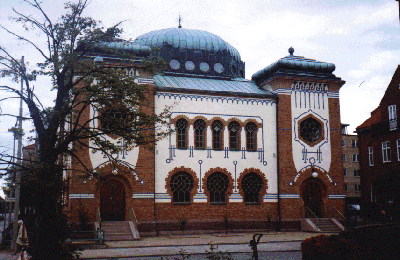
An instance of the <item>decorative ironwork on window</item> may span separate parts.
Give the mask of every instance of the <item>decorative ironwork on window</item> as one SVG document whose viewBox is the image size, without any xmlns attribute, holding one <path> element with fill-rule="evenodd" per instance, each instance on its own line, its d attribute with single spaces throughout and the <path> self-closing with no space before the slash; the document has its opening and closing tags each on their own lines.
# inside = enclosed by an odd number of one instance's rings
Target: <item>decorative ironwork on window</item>
<svg viewBox="0 0 400 260">
<path fill-rule="evenodd" d="M 224 174 L 220 172 L 217 172 L 210 175 L 207 180 L 207 188 L 209 192 L 210 196 L 210 203 L 213 204 L 226 204 L 226 194 L 228 189 L 229 183 L 228 177 Z"/>
<path fill-rule="evenodd" d="M 176 123 L 177 141 L 177 148 L 180 149 L 186 149 L 187 147 L 187 130 L 188 124 L 186 120 L 184 119 L 179 119 Z"/>
<path fill-rule="evenodd" d="M 222 136 L 223 126 L 221 122 L 217 120 L 212 123 L 212 138 L 213 149 L 216 150 L 222 150 L 223 148 L 223 143 Z"/>
<path fill-rule="evenodd" d="M 171 177 L 170 186 L 173 193 L 173 203 L 182 204 L 189 204 L 191 200 L 190 199 L 190 194 L 193 188 L 193 182 L 194 184 L 193 178 L 189 173 L 183 172 L 178 172 Z"/>
<path fill-rule="evenodd" d="M 245 131 L 246 129 L 246 142 L 247 150 L 250 151 L 256 151 L 257 145 L 256 141 L 257 141 L 256 137 L 257 131 L 257 126 L 253 123 L 248 123 L 246 126 Z"/>
<path fill-rule="evenodd" d="M 306 119 L 300 123 L 300 136 L 306 141 L 310 143 L 313 143 L 317 141 L 321 138 L 322 131 L 322 127 L 320 123 L 316 120 L 312 118 L 307 118 L 309 119 Z"/>
<path fill-rule="evenodd" d="M 240 136 L 240 126 L 238 122 L 237 122 L 234 121 L 229 124 L 229 145 L 230 150 L 234 150 L 236 151 L 240 149 L 240 142 L 239 144 Z"/>
<path fill-rule="evenodd" d="M 248 204 L 259 204 L 260 202 L 260 193 L 262 189 L 263 185 L 263 181 L 261 177 L 258 174 L 254 173 L 249 173 L 244 176 L 242 182 L 241 186 L 243 191 L 245 195 L 245 203 Z"/>
<path fill-rule="evenodd" d="M 198 149 L 204 149 L 205 147 L 205 132 L 206 125 L 204 121 L 200 119 L 198 120 L 196 120 L 194 124 L 194 130 L 195 144 L 195 148 Z"/>
</svg>

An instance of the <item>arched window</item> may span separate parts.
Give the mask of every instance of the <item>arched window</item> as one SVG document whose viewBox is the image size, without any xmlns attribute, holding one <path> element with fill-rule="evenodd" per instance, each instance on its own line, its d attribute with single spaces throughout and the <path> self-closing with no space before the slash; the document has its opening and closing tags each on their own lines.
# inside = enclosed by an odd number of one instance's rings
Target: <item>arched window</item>
<svg viewBox="0 0 400 260">
<path fill-rule="evenodd" d="M 187 149 L 187 130 L 188 124 L 186 120 L 184 119 L 179 119 L 176 123 L 176 131 L 177 139 L 176 137 L 177 143 L 177 148 L 180 149 Z"/>
<path fill-rule="evenodd" d="M 230 150 L 232 150 L 236 151 L 240 150 L 240 126 L 238 122 L 233 121 L 233 122 L 230 123 L 228 129 L 229 127 L 229 144 Z"/>
<path fill-rule="evenodd" d="M 194 124 L 194 134 L 195 142 L 194 142 L 196 150 L 197 149 L 204 149 L 205 147 L 205 141 L 206 125 L 204 121 L 200 119 L 198 120 L 196 120 Z"/>
<path fill-rule="evenodd" d="M 263 185 L 263 181 L 261 177 L 257 174 L 255 173 L 247 173 L 243 178 L 242 183 L 241 181 L 241 186 L 245 196 L 245 203 L 248 204 L 256 204 L 260 203 L 260 193 L 262 189 Z"/>
<path fill-rule="evenodd" d="M 248 151 L 256 151 L 257 145 L 257 126 L 253 123 L 251 122 L 247 124 L 245 128 L 246 132 L 246 147 Z"/>
<path fill-rule="evenodd" d="M 228 190 L 229 182 L 228 177 L 224 174 L 220 172 L 218 172 L 211 174 L 207 179 L 207 188 L 209 192 L 210 196 L 210 203 L 213 204 L 226 204 L 226 194 Z"/>
<path fill-rule="evenodd" d="M 221 122 L 217 120 L 212 123 L 212 138 L 213 149 L 216 150 L 222 150 L 223 148 L 223 136 L 222 134 L 223 130 L 223 126 Z"/>
<path fill-rule="evenodd" d="M 190 194 L 193 188 L 193 178 L 189 173 L 183 172 L 178 172 L 171 177 L 170 186 L 173 193 L 173 203 L 176 204 L 190 204 L 191 200 L 190 199 Z"/>
</svg>

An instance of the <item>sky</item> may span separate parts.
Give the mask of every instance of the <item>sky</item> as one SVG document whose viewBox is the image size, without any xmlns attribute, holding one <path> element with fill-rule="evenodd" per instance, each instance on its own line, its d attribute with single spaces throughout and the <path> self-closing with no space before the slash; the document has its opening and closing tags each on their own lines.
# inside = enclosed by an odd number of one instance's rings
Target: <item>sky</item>
<svg viewBox="0 0 400 260">
<path fill-rule="evenodd" d="M 232 0 L 169 0 L 91 0 L 84 14 L 102 22 L 105 27 L 110 27 L 122 20 L 123 38 L 129 40 L 151 31 L 178 26 L 178 16 L 182 18 L 182 27 L 189 29 L 200 29 L 217 35 L 237 49 L 246 65 L 246 78 L 250 79 L 253 74 L 288 54 L 288 49 L 293 46 L 295 55 L 336 64 L 335 75 L 347 82 L 340 90 L 341 122 L 350 124 L 349 133 L 353 133 L 354 129 L 370 116 L 370 112 L 377 107 L 400 61 L 400 31 L 398 2 L 394 0 Z M 37 17 L 38 13 L 20 0 L 2 0 L 0 6 L 0 25 L 28 37 L 40 46 L 44 46 L 44 36 L 34 31 L 26 31 L 18 24 L 10 18 L 15 16 L 12 7 L 19 12 Z M 16 57 L 25 56 L 25 60 L 29 62 L 28 69 L 34 69 L 36 63 L 41 61 L 40 56 L 32 47 L 19 41 L 0 28 L 0 44 Z M 13 147 L 13 136 L 6 130 L 15 125 L 15 118 L 0 117 L 0 149 L 12 153 Z M 55 93 L 50 91 L 51 85 L 48 79 L 41 77 L 33 84 L 44 106 L 51 106 Z M 44 10 L 52 20 L 57 20 L 63 12 L 64 0 L 42 0 Z M 18 113 L 19 100 L 10 100 L 0 103 L 2 113 Z M 19 84 L 0 77 L 0 85 L 7 85 L 19 88 Z M 33 127 L 30 123 L 23 123 L 27 132 Z M 0 93 L 0 98 L 7 97 L 8 93 Z M 24 144 L 29 144 L 25 139 Z"/>
</svg>

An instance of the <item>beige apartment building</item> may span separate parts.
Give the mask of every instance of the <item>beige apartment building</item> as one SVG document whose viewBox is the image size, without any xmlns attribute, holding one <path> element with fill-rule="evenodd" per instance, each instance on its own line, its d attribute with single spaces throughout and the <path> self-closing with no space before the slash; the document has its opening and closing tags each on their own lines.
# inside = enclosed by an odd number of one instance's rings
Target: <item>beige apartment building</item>
<svg viewBox="0 0 400 260">
<path fill-rule="evenodd" d="M 346 200 L 347 204 L 359 204 L 360 202 L 361 193 L 360 178 L 361 174 L 360 169 L 359 159 L 358 136 L 356 135 L 348 134 L 347 128 L 350 124 L 342 124 L 342 142 L 343 164 L 345 190 Z"/>
</svg>

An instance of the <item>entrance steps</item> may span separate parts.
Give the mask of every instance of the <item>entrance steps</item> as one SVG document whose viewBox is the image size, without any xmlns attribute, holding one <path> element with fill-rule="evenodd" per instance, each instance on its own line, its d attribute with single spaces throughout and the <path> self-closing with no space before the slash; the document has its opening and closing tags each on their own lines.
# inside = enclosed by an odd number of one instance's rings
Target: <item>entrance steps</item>
<svg viewBox="0 0 400 260">
<path fill-rule="evenodd" d="M 103 221 L 101 227 L 102 230 L 104 230 L 104 240 L 107 241 L 124 241 L 139 240 L 140 238 L 138 231 L 132 221 Z"/>
<path fill-rule="evenodd" d="M 345 229 L 343 225 L 338 221 L 336 219 L 330 218 L 305 218 L 307 219 L 302 219 L 301 226 L 302 231 L 318 232 L 325 233 L 339 233 L 339 232 L 344 230 Z"/>
</svg>

